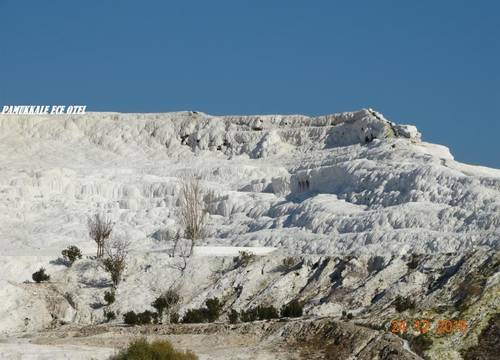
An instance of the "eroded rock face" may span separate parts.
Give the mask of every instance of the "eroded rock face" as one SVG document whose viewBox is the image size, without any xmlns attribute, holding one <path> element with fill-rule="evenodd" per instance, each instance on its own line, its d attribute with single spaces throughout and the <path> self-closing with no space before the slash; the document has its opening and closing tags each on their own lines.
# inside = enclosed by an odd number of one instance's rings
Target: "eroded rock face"
<svg viewBox="0 0 500 360">
<path fill-rule="evenodd" d="M 103 309 L 121 314 L 131 310 L 138 312 L 146 310 L 154 311 L 151 304 L 164 290 L 174 288 L 181 296 L 181 302 L 175 310 L 182 316 L 189 309 L 203 307 L 208 298 L 218 298 L 222 304 L 222 314 L 218 320 L 226 323 L 230 310 L 248 310 L 260 305 L 273 306 L 278 310 L 293 300 L 299 300 L 304 306 L 304 318 L 285 323 L 275 322 L 244 323 L 237 326 L 239 332 L 246 330 L 254 336 L 267 337 L 284 337 L 286 343 L 305 352 L 321 349 L 332 354 L 356 354 L 357 358 L 369 358 L 375 355 L 390 359 L 399 357 L 403 340 L 408 341 L 408 347 L 419 353 L 437 359 L 449 356 L 459 359 L 461 353 L 476 343 L 488 321 L 500 309 L 499 290 L 499 252 L 478 251 L 461 254 L 456 253 L 432 255 L 336 257 L 309 255 L 291 257 L 278 252 L 256 257 L 243 265 L 230 257 L 196 256 L 187 260 L 187 267 L 182 271 L 175 263 L 180 260 L 161 253 L 142 255 L 136 253 L 129 263 L 125 277 L 116 291 L 116 302 L 108 306 L 104 305 L 103 292 L 110 284 L 102 270 L 98 268 L 93 260 L 79 260 L 70 268 L 54 275 L 55 285 L 51 284 L 47 290 L 46 303 L 43 310 L 54 317 L 52 324 L 41 324 L 36 330 L 43 330 L 52 325 L 67 321 L 63 306 L 68 307 L 68 300 L 62 294 L 72 293 L 73 323 L 83 325 L 99 324 L 105 321 Z M 465 320 L 469 328 L 463 333 L 439 334 L 437 326 L 441 320 Z M 416 320 L 428 320 L 432 326 L 430 332 L 423 337 L 413 326 Z M 408 332 L 392 334 L 392 324 L 395 320 L 408 322 Z M 122 323 L 119 317 L 114 323 Z"/>
</svg>

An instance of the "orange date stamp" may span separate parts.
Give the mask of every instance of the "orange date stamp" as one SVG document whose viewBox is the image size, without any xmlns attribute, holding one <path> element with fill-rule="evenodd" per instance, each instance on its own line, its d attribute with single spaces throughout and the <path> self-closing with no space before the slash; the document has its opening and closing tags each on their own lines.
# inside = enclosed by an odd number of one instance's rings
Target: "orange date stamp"
<svg viewBox="0 0 500 360">
<path fill-rule="evenodd" d="M 468 330 L 468 323 L 466 320 L 458 319 L 445 319 L 433 321 L 426 319 L 420 319 L 407 321 L 405 320 L 397 319 L 392 321 L 391 322 L 390 331 L 395 334 L 403 334 L 411 330 L 413 330 L 422 334 L 448 335 L 457 334 L 465 334 Z"/>
</svg>

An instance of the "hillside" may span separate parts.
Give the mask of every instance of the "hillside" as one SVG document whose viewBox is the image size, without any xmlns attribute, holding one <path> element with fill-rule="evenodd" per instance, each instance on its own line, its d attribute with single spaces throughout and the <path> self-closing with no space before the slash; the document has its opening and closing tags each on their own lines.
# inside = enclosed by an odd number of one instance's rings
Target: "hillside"
<svg viewBox="0 0 500 360">
<path fill-rule="evenodd" d="M 469 166 L 454 161 L 447 148 L 420 141 L 420 134 L 413 126 L 400 126 L 385 120 L 381 114 L 368 110 L 311 118 L 301 116 L 236 116 L 216 117 L 200 113 L 136 114 L 95 113 L 78 116 L 0 116 L 1 151 L 0 236 L 3 254 L 25 255 L 36 249 L 38 254 L 52 255 L 54 250 L 76 242 L 89 251 L 93 246 L 86 233 L 86 216 L 98 209 L 105 211 L 116 223 L 117 227 L 143 249 L 155 247 L 154 234 L 160 230 L 172 233 L 179 229 L 176 204 L 181 177 L 200 176 L 207 191 L 211 191 L 209 211 L 211 227 L 208 243 L 229 245 L 276 246 L 298 254 L 330 254 L 387 251 L 399 253 L 460 251 L 478 245 L 498 246 L 500 224 L 500 170 Z"/>
<path fill-rule="evenodd" d="M 63 323 L 78 326 L 96 325 L 104 321 L 103 293 L 110 285 L 108 277 L 94 259 L 96 245 L 88 236 L 87 217 L 97 212 L 105 213 L 114 223 L 113 236 L 129 240 L 132 247 L 125 276 L 116 291 L 117 301 L 110 307 L 120 315 L 129 310 L 144 311 L 165 289 L 176 288 L 182 296 L 179 313 L 201 306 L 210 296 L 224 300 L 224 322 L 230 309 L 244 310 L 262 304 L 280 307 L 297 298 L 303 302 L 306 319 L 314 324 L 324 317 L 345 321 L 349 312 L 358 330 L 348 320 L 345 332 L 367 331 L 373 340 L 398 315 L 393 306 L 396 296 L 412 298 L 416 305 L 409 316 L 465 316 L 474 325 L 466 340 L 457 337 L 441 339 L 430 353 L 436 358 L 460 339 L 453 358 L 459 358 L 458 351 L 476 344 L 480 332 L 499 309 L 498 249 L 500 242 L 500 170 L 463 164 L 455 161 L 446 147 L 424 142 L 415 126 L 395 124 L 371 109 L 311 118 L 299 115 L 237 116 L 213 116 L 198 112 L 151 114 L 92 113 L 81 115 L 35 116 L 0 115 L 0 323 L 0 335 L 14 339 L 58 329 Z M 182 183 L 194 177 L 201 179 L 208 212 L 208 234 L 182 269 L 178 258 L 169 256 L 176 233 L 182 233 L 179 210 L 179 196 Z M 260 255 L 247 266 L 235 266 L 231 247 L 256 247 Z M 69 269 L 57 259 L 67 245 L 77 245 L 86 255 Z M 52 276 L 50 284 L 23 283 L 42 265 Z M 384 338 L 386 345 L 411 359 L 415 355 L 393 338 Z M 304 324 L 291 323 L 286 331 L 299 334 Z M 368 358 L 380 350 L 377 343 L 366 348 Z M 366 349 L 353 339 L 349 353 Z M 78 343 L 83 360 L 90 344 Z M 295 260 L 289 270 L 281 266 L 289 256 Z M 213 354 L 203 346 L 200 350 L 208 360 Z M 271 345 L 277 335 L 265 334 Z M 5 344 L 6 354 L 15 351 Z M 474 285 L 474 293 L 463 290 Z M 217 252 L 212 246 L 226 246 Z M 112 324 L 121 325 L 121 317 Z M 109 349 L 102 350 L 103 360 Z"/>
</svg>

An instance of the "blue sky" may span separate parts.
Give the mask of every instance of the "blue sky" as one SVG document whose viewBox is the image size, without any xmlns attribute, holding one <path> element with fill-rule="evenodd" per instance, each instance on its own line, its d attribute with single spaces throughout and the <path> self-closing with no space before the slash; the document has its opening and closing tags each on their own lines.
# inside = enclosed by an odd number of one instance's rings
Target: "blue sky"
<svg viewBox="0 0 500 360">
<path fill-rule="evenodd" d="M 44 1 L 0 0 L 0 104 L 86 104 L 91 111 L 151 112 L 186 110 L 198 110 L 213 114 L 297 113 L 315 115 L 372 107 L 396 122 L 416 124 L 426 140 L 450 147 L 457 160 L 500 168 L 500 74 L 500 2 L 483 0 L 397 1 L 297 1 L 293 0 L 211 1 L 106 1 L 102 0 L 68 1 L 56 0 Z"/>
</svg>

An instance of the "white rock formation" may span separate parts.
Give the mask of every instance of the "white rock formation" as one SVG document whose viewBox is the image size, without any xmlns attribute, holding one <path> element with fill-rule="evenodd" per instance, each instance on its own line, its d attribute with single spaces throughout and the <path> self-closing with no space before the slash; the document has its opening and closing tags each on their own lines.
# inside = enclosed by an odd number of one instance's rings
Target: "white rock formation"
<svg viewBox="0 0 500 360">
<path fill-rule="evenodd" d="M 79 116 L 0 116 L 0 243 L 3 255 L 45 254 L 54 255 L 69 244 L 76 244 L 89 253 L 94 247 L 85 228 L 87 215 L 99 209 L 106 212 L 116 223 L 116 228 L 131 239 L 138 249 L 146 250 L 161 246 L 151 236 L 159 231 L 174 233 L 180 228 L 177 209 L 180 178 L 194 174 L 201 176 L 205 187 L 213 191 L 210 213 L 211 236 L 206 243 L 243 246 L 277 246 L 296 253 L 338 253 L 386 251 L 402 253 L 412 250 L 419 252 L 452 251 L 479 245 L 498 245 L 500 223 L 500 171 L 456 163 L 447 148 L 422 142 L 416 127 L 396 125 L 371 109 L 310 118 L 303 116 L 212 116 L 196 112 L 144 114 L 91 113 Z"/>
<path fill-rule="evenodd" d="M 500 234 L 500 170 L 456 163 L 446 147 L 422 142 L 420 134 L 414 126 L 394 124 L 372 109 L 311 118 L 304 116 L 213 116 L 196 112 L 144 114 L 92 113 L 75 116 L 28 116 L 0 115 L 0 299 L 0 333 L 29 332 L 49 326 L 55 313 L 59 320 L 89 323 L 102 320 L 102 311 L 91 307 L 102 302 L 102 284 L 106 285 L 108 276 L 89 259 L 80 260 L 70 270 L 54 261 L 68 245 L 78 245 L 87 256 L 95 254 L 95 246 L 86 229 L 87 216 L 97 211 L 105 212 L 115 223 L 114 235 L 129 239 L 133 245 L 126 280 L 118 289 L 119 310 L 145 309 L 160 292 L 182 280 L 172 260 L 167 254 L 175 235 L 182 227 L 179 221 L 179 190 L 183 177 L 200 176 L 207 193 L 210 236 L 198 245 L 276 247 L 279 254 L 348 255 L 369 259 L 376 255 L 397 258 L 374 278 L 362 282 L 358 307 L 365 308 L 384 286 L 389 287 L 388 294 L 419 290 L 418 284 L 432 281 L 420 273 L 413 275 L 409 285 L 398 284 L 399 279 L 407 270 L 401 256 L 410 253 L 459 252 L 481 247 L 498 249 Z M 338 315 L 343 309 L 341 302 L 325 301 L 331 279 L 329 274 L 317 279 L 313 264 L 305 264 L 295 273 L 283 277 L 264 267 L 253 266 L 249 272 L 211 279 L 209 274 L 227 270 L 232 258 L 193 260 L 197 267 L 188 269 L 183 279 L 186 302 L 183 309 L 201 305 L 208 296 L 224 296 L 241 282 L 244 286 L 234 305 L 241 308 L 272 300 L 278 306 L 290 300 L 299 289 L 306 287 L 308 294 L 319 293 L 308 306 L 309 314 Z M 358 284 L 357 269 L 366 269 L 366 264 L 355 259 L 345 265 L 341 262 L 327 264 L 334 275 L 339 264 L 344 286 Z M 42 265 L 51 274 L 54 285 L 21 284 Z M 72 294 L 72 300 L 64 301 L 65 292 Z M 269 260 L 275 268 L 280 262 Z"/>
</svg>

